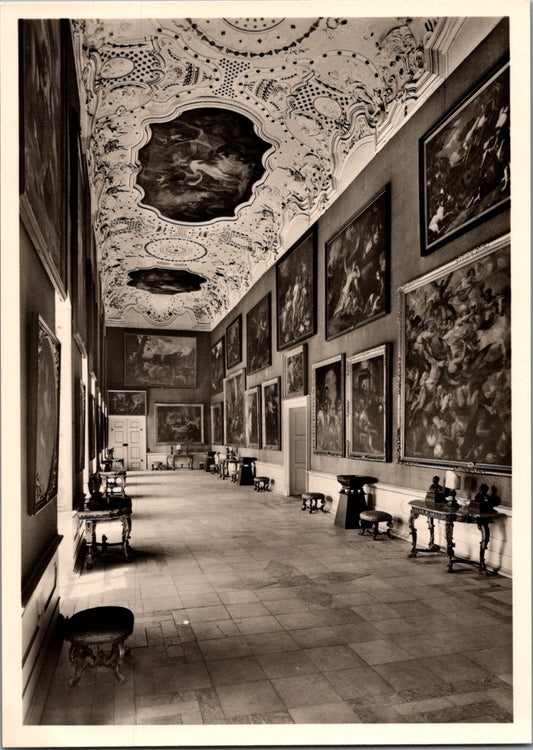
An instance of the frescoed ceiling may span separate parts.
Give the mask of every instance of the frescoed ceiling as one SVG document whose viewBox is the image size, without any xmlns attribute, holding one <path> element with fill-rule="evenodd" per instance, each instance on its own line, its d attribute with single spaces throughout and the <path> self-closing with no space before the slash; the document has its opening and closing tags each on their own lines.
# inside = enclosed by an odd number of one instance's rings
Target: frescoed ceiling
<svg viewBox="0 0 533 750">
<path fill-rule="evenodd" d="M 210 331 L 247 290 L 326 209 L 357 174 L 449 73 L 447 51 L 466 19 L 406 18 L 243 18 L 163 19 L 85 20 L 71 21 L 82 102 L 82 139 L 87 158 L 92 194 L 93 217 L 108 324 Z"/>
</svg>

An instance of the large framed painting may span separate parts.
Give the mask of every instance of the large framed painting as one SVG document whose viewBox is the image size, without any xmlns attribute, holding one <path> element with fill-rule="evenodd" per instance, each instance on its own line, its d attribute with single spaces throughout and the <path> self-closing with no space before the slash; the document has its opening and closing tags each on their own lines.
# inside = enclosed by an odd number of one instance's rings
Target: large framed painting
<svg viewBox="0 0 533 750">
<path fill-rule="evenodd" d="M 21 218 L 51 280 L 62 297 L 66 297 L 67 278 L 66 225 L 66 204 L 64 198 L 66 183 L 66 117 L 64 92 L 65 82 L 64 27 L 59 19 L 27 19 L 21 22 L 20 44 L 21 73 L 20 124 L 20 206 Z"/>
<path fill-rule="evenodd" d="M 95 459 L 96 455 L 96 402 L 94 394 L 90 392 L 89 397 L 88 424 L 88 437 L 89 459 L 91 461 Z"/>
<path fill-rule="evenodd" d="M 302 396 L 307 394 L 307 367 L 308 361 L 307 348 L 307 344 L 303 343 L 283 355 L 283 384 L 284 388 L 283 392 L 284 398 L 292 398 Z"/>
<path fill-rule="evenodd" d="M 230 376 L 224 379 L 224 406 L 225 428 L 225 445 L 245 446 L 245 401 L 246 379 L 246 368 L 242 368 Z"/>
<path fill-rule="evenodd" d="M 239 315 L 226 329 L 226 361 L 227 369 L 230 369 L 242 362 L 242 315 Z"/>
<path fill-rule="evenodd" d="M 189 444 L 193 443 L 204 444 L 204 404 L 169 404 L 155 403 L 156 444 Z"/>
<path fill-rule="evenodd" d="M 420 195 L 421 251 L 423 255 L 429 254 L 498 211 L 508 207 L 510 200 L 510 127 L 509 62 L 493 71 L 421 138 L 419 146 L 420 176 Z"/>
<path fill-rule="evenodd" d="M 511 469 L 511 326 L 510 255 L 509 234 L 480 247 L 400 288 L 400 339 L 399 460 L 404 463 L 458 468 L 488 474 L 509 474 Z"/>
<path fill-rule="evenodd" d="M 60 384 L 60 344 L 56 336 L 39 315 L 33 319 L 31 334 L 32 338 L 31 347 L 35 367 L 31 369 L 29 422 L 30 470 L 29 497 L 28 510 L 31 515 L 35 514 L 57 496 L 58 476 L 59 416 Z"/>
<path fill-rule="evenodd" d="M 313 449 L 315 454 L 321 454 L 344 457 L 344 354 L 340 354 L 314 364 L 312 368 L 312 417 Z"/>
<path fill-rule="evenodd" d="M 142 333 L 126 333 L 124 337 L 125 355 L 124 383 L 128 386 L 158 386 L 180 388 L 196 388 L 197 374 L 197 339 L 193 336 L 176 336 L 157 335 Z"/>
<path fill-rule="evenodd" d="M 74 404 L 75 434 L 74 466 L 76 475 L 82 472 L 85 467 L 85 437 L 86 415 L 86 385 L 79 377 L 76 381 L 75 400 Z"/>
<path fill-rule="evenodd" d="M 211 405 L 211 443 L 221 445 L 224 441 L 224 406 L 223 402 L 218 402 Z"/>
<path fill-rule="evenodd" d="M 280 377 L 276 377 L 263 382 L 261 386 L 262 394 L 261 400 L 262 404 L 262 436 L 263 448 L 273 450 L 281 450 L 281 386 Z"/>
<path fill-rule="evenodd" d="M 384 344 L 346 358 L 346 456 L 352 458 L 385 462 L 389 460 L 390 410 L 389 402 L 390 382 L 390 345 Z"/>
<path fill-rule="evenodd" d="M 292 346 L 316 333 L 316 229 L 312 227 L 281 259 L 276 265 L 277 342 L 277 349 L 281 350 Z"/>
<path fill-rule="evenodd" d="M 108 414 L 123 416 L 128 415 L 142 416 L 146 415 L 146 391 L 122 390 L 108 390 Z"/>
<path fill-rule="evenodd" d="M 388 185 L 378 194 L 326 243 L 325 254 L 326 278 L 326 338 L 331 339 L 352 330 L 388 313 L 389 307 L 390 190 Z"/>
<path fill-rule="evenodd" d="M 247 369 L 248 375 L 257 372 L 267 367 L 271 364 L 272 357 L 271 352 L 271 295 L 270 291 L 266 296 L 255 305 L 246 316 L 246 331 Z"/>
<path fill-rule="evenodd" d="M 261 445 L 261 411 L 260 407 L 261 401 L 261 386 L 256 386 L 245 391 L 245 443 L 247 447 L 260 449 Z"/>
<path fill-rule="evenodd" d="M 222 337 L 210 348 L 210 368 L 211 390 L 211 394 L 214 395 L 223 391 L 223 382 L 225 374 L 225 346 L 224 337 Z"/>
</svg>

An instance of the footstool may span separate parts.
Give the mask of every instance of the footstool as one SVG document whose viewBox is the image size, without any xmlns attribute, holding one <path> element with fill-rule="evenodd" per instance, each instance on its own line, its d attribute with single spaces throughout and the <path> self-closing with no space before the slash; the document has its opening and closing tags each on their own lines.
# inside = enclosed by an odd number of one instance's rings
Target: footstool
<svg viewBox="0 0 533 750">
<path fill-rule="evenodd" d="M 325 509 L 325 494 L 318 492 L 311 492 L 307 493 L 302 493 L 302 502 L 303 504 L 301 510 L 304 511 L 307 509 L 307 503 L 309 503 L 309 513 L 311 514 L 319 510 L 318 505 L 318 501 L 322 502 L 321 503 L 320 510 L 324 512 L 328 512 Z"/>
<path fill-rule="evenodd" d="M 377 539 L 378 534 L 385 533 L 391 538 L 392 520 L 392 515 L 384 511 L 376 510 L 363 510 L 360 514 L 360 518 L 362 529 L 359 535 L 364 535 L 366 529 L 370 526 L 372 526 L 373 532 L 373 540 Z M 381 532 L 377 529 L 380 522 L 386 522 L 387 526 L 387 532 Z"/>
<path fill-rule="evenodd" d="M 270 478 L 263 476 L 256 476 L 254 479 L 254 490 L 258 492 L 263 491 L 270 491 Z"/>
<path fill-rule="evenodd" d="M 134 625 L 134 615 L 128 608 L 117 606 L 101 606 L 80 611 L 66 619 L 64 633 L 65 640 L 70 641 L 69 660 L 75 667 L 75 672 L 69 683 L 72 687 L 77 684 L 84 670 L 89 667 L 105 666 L 113 670 L 115 677 L 119 683 L 124 682 L 126 676 L 119 670 L 127 650 L 123 642 L 132 634 Z M 105 644 L 110 644 L 110 650 L 106 652 L 102 649 Z"/>
</svg>

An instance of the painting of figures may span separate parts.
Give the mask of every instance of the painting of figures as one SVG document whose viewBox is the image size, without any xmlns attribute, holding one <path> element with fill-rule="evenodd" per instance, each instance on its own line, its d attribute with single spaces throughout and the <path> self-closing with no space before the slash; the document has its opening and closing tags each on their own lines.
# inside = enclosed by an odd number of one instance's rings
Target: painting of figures
<svg viewBox="0 0 533 750">
<path fill-rule="evenodd" d="M 246 447 L 259 448 L 261 439 L 261 424 L 260 401 L 260 385 L 246 391 L 245 396 L 246 439 Z"/>
<path fill-rule="evenodd" d="M 228 370 L 239 364 L 242 360 L 242 317 L 240 314 L 226 329 L 226 363 Z"/>
<path fill-rule="evenodd" d="M 138 153 L 142 168 L 136 181 L 144 190 L 143 204 L 156 208 L 163 216 L 178 222 L 204 222 L 221 217 L 233 217 L 237 206 L 250 199 L 253 184 L 264 175 L 263 156 L 272 146 L 256 134 L 252 120 L 242 114 L 227 109 L 202 107 L 183 111 L 178 117 L 168 122 L 150 123 L 151 139 Z"/>
<path fill-rule="evenodd" d="M 263 369 L 271 364 L 271 294 L 269 293 L 252 308 L 246 317 L 246 328 L 247 372 L 251 374 Z"/>
<path fill-rule="evenodd" d="M 286 348 L 316 333 L 316 310 L 315 306 L 316 292 L 316 231 L 311 230 L 279 261 L 276 267 L 277 327 L 277 346 L 278 350 Z"/>
<path fill-rule="evenodd" d="M 262 415 L 263 437 L 263 448 L 274 450 L 281 450 L 281 405 L 280 378 L 276 377 L 262 383 Z"/>
<path fill-rule="evenodd" d="M 134 391 L 112 390 L 108 392 L 108 413 L 114 415 L 127 415 L 144 416 L 146 413 L 146 391 Z"/>
<path fill-rule="evenodd" d="M 337 355 L 313 365 L 312 395 L 314 446 L 314 452 L 320 454 L 344 456 L 344 355 Z"/>
<path fill-rule="evenodd" d="M 82 380 L 78 378 L 76 381 L 76 392 L 74 406 L 75 432 L 75 471 L 78 475 L 84 469 L 85 463 L 85 431 L 86 409 L 86 387 Z"/>
<path fill-rule="evenodd" d="M 293 398 L 307 394 L 307 344 L 302 344 L 289 352 L 285 353 L 283 365 L 284 371 L 284 398 Z"/>
<path fill-rule="evenodd" d="M 346 453 L 348 457 L 380 461 L 388 461 L 388 429 L 389 415 L 388 394 L 389 390 L 388 375 L 389 368 L 388 361 L 389 357 L 387 345 L 382 345 L 347 358 L 346 367 L 347 418 Z"/>
<path fill-rule="evenodd" d="M 204 443 L 203 404 L 159 404 L 155 403 L 156 440 L 157 444 L 177 444 Z"/>
<path fill-rule="evenodd" d="M 243 446 L 245 443 L 245 369 L 243 368 L 224 380 L 224 404 L 225 426 L 225 438 L 224 442 L 228 445 Z"/>
<path fill-rule="evenodd" d="M 224 337 L 222 337 L 210 348 L 210 368 L 211 390 L 212 395 L 222 392 L 223 388 L 223 381 L 225 373 L 225 354 Z"/>
<path fill-rule="evenodd" d="M 509 237 L 505 236 L 478 248 L 400 289 L 401 318 L 400 341 L 401 376 L 400 460 L 409 463 L 449 466 L 462 466 L 487 473 L 509 473 L 511 465 L 511 340 L 510 257 Z"/>
<path fill-rule="evenodd" d="M 326 243 L 326 338 L 330 339 L 354 329 L 388 312 L 389 240 L 389 191 L 387 186 L 341 230 Z"/>
<path fill-rule="evenodd" d="M 65 188 L 63 175 L 66 157 L 66 133 L 64 103 L 62 98 L 64 90 L 62 27 L 60 19 L 25 19 L 21 25 L 22 58 L 21 75 L 21 120 L 22 152 L 20 180 L 21 184 L 21 217 L 48 274 L 61 295 L 65 297 L 67 266 L 65 214 L 65 204 L 62 198 Z"/>
<path fill-rule="evenodd" d="M 224 406 L 222 402 L 219 402 L 211 405 L 211 439 L 213 444 L 222 444 L 224 441 L 224 423 L 223 419 L 224 413 Z"/>
<path fill-rule="evenodd" d="M 125 346 L 125 364 L 124 381 L 126 385 L 164 386 L 169 387 L 192 388 L 196 387 L 197 367 L 197 342 L 195 337 L 151 335 L 144 334 L 125 334 L 124 338 Z"/>
<path fill-rule="evenodd" d="M 420 173 L 422 254 L 428 254 L 497 211 L 507 207 L 510 199 L 510 123 L 509 62 L 492 74 L 420 140 Z"/>
</svg>

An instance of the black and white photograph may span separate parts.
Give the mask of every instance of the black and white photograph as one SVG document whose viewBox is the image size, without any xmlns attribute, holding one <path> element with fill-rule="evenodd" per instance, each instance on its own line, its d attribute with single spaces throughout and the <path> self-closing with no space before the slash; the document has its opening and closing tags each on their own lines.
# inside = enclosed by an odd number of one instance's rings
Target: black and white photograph
<svg viewBox="0 0 533 750">
<path fill-rule="evenodd" d="M 527 0 L 406 3 L 232 3 L 12 2 L 0 4 L 2 419 L 2 739 L 5 747 L 405 747 L 526 745 L 533 743 L 532 605 L 531 334 L 530 5 Z"/>
</svg>

